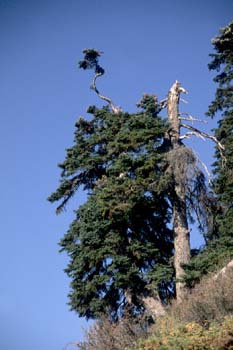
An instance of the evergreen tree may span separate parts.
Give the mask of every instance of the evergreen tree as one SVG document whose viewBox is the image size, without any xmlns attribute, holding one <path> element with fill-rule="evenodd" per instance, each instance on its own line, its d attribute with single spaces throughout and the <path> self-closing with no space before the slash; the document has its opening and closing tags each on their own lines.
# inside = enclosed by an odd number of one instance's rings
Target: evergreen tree
<svg viewBox="0 0 233 350">
<path fill-rule="evenodd" d="M 233 22 L 227 26 L 220 30 L 220 35 L 212 40 L 216 53 L 212 54 L 211 53 L 212 61 L 209 65 L 209 69 L 217 71 L 218 73 L 214 80 L 218 85 L 216 92 L 214 101 L 210 104 L 208 114 L 212 117 L 218 113 L 216 112 L 221 112 L 221 118 L 215 131 L 216 136 L 225 147 L 225 152 L 226 162 L 223 163 L 217 150 L 216 155 L 216 161 L 214 165 L 214 172 L 216 176 L 214 187 L 216 193 L 223 206 L 222 208 L 223 212 L 218 216 L 219 226 L 219 231 L 221 236 L 230 235 L 233 233 Z"/>
<path fill-rule="evenodd" d="M 215 37 L 212 41 L 215 51 L 211 56 L 212 60 L 209 65 L 209 69 L 219 72 L 213 80 L 218 84 L 214 99 L 210 105 L 207 114 L 209 117 L 220 116 L 218 126 L 215 130 L 215 135 L 225 148 L 224 155 L 224 161 L 218 148 L 216 149 L 214 167 L 214 171 L 215 177 L 213 187 L 214 192 L 217 196 L 217 201 L 214 209 L 216 217 L 216 221 L 215 228 L 212 233 L 207 242 L 207 246 L 195 257 L 187 268 L 186 282 L 191 285 L 196 281 L 199 281 L 202 275 L 215 270 L 225 263 L 228 260 L 233 258 L 233 83 L 233 22 L 220 30 L 219 36 Z"/>
<path fill-rule="evenodd" d="M 86 49 L 84 53 L 84 60 L 80 61 L 79 66 L 84 69 L 93 69 L 95 73 L 91 87 L 101 99 L 109 104 L 98 110 L 94 105 L 87 110 L 93 116 L 91 120 L 79 119 L 76 124 L 74 146 L 67 150 L 66 160 L 59 165 L 62 170 L 60 187 L 48 198 L 51 202 L 62 201 L 57 210 L 58 214 L 79 188 L 88 191 L 88 201 L 76 211 L 76 217 L 69 230 L 60 243 L 63 250 L 67 252 L 70 258 L 70 262 L 66 270 L 71 279 L 70 305 L 80 316 L 95 317 L 102 313 L 108 313 L 114 319 L 121 315 L 127 306 L 135 313 L 139 312 L 147 306 L 146 298 L 150 298 L 166 300 L 174 291 L 174 277 L 175 277 L 177 298 L 181 301 L 186 291 L 184 284 L 181 280 L 184 276 L 184 264 L 188 264 L 190 257 L 189 228 L 188 223 L 189 219 L 193 220 L 194 212 L 203 228 L 208 220 L 209 199 L 203 174 L 197 165 L 198 161 L 192 150 L 186 147 L 183 141 L 193 135 L 200 135 L 214 140 L 221 147 L 216 138 L 198 130 L 191 125 L 184 124 L 183 120 L 194 122 L 194 118 L 179 111 L 180 94 L 186 92 L 177 80 L 172 86 L 166 99 L 159 102 L 156 96 L 144 95 L 138 106 L 143 110 L 138 113 L 126 113 L 114 105 L 110 98 L 100 94 L 96 86 L 96 79 L 104 74 L 104 70 L 99 64 L 100 53 L 93 49 Z M 168 120 L 159 118 L 159 112 L 167 106 Z M 189 129 L 185 134 L 181 135 L 181 128 Z M 174 254 L 174 269 L 171 259 Z"/>
<path fill-rule="evenodd" d="M 50 196 L 50 202 L 62 200 L 57 210 L 61 211 L 67 202 L 80 186 L 89 193 L 87 202 L 77 210 L 76 217 L 69 230 L 60 243 L 63 250 L 69 254 L 70 262 L 66 270 L 72 281 L 71 285 L 70 302 L 71 308 L 87 318 L 94 317 L 106 311 L 114 318 L 120 315 L 126 306 L 132 303 L 135 307 L 135 311 L 142 309 L 142 298 L 152 294 L 156 288 L 164 300 L 173 292 L 173 269 L 171 261 L 173 245 L 172 240 L 172 233 L 168 226 L 171 215 L 166 195 L 163 191 L 155 192 L 154 183 L 160 178 L 160 165 L 163 155 L 158 150 L 161 146 L 162 139 L 165 129 L 165 124 L 156 114 L 156 98 L 147 96 L 143 112 L 135 114 L 122 113 L 117 116 L 106 107 L 101 110 L 90 106 L 89 111 L 94 117 L 89 121 L 80 118 L 76 124 L 75 141 L 74 146 L 67 150 L 66 160 L 59 166 L 62 170 L 62 181 L 57 191 Z M 130 295 L 131 302 L 127 299 Z"/>
</svg>

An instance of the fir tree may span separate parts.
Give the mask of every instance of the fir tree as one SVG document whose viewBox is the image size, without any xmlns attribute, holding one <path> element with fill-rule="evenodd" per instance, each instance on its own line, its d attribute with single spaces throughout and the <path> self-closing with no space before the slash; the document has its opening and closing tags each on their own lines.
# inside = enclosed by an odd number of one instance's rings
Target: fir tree
<svg viewBox="0 0 233 350">
<path fill-rule="evenodd" d="M 72 281 L 71 285 L 70 302 L 71 308 L 87 318 L 96 317 L 101 313 L 107 312 L 114 318 L 120 315 L 126 306 L 134 305 L 134 311 L 140 311 L 143 307 L 142 299 L 155 293 L 156 288 L 162 298 L 166 299 L 173 291 L 173 269 L 171 261 L 173 245 L 172 240 L 172 233 L 168 226 L 171 214 L 164 191 L 155 192 L 154 183 L 160 178 L 160 164 L 163 156 L 158 150 L 161 146 L 162 139 L 165 129 L 165 123 L 155 114 L 155 110 L 149 112 L 145 104 L 145 111 L 135 114 L 122 113 L 117 116 L 106 107 L 101 110 L 91 106 L 88 111 L 94 116 L 90 121 L 80 118 L 76 125 L 75 139 L 74 146 L 67 150 L 66 160 L 59 166 L 62 170 L 62 181 L 57 191 L 50 196 L 49 201 L 63 200 L 56 211 L 61 211 L 80 186 L 89 193 L 87 202 L 77 210 L 76 217 L 69 230 L 60 243 L 63 250 L 69 254 L 70 262 L 66 270 Z"/>
<path fill-rule="evenodd" d="M 174 291 L 174 269 L 175 267 L 176 293 L 179 301 L 185 296 L 186 288 L 181 280 L 184 276 L 184 264 L 188 264 L 190 257 L 189 228 L 188 221 L 193 219 L 195 214 L 203 228 L 208 221 L 208 211 L 210 202 L 203 172 L 197 167 L 198 160 L 192 150 L 186 147 L 183 141 L 193 135 L 209 138 L 216 142 L 221 151 L 222 147 L 215 137 L 200 131 L 183 121 L 192 122 L 196 119 L 179 111 L 180 94 L 186 92 L 177 81 L 172 85 L 167 98 L 159 102 L 156 96 L 144 95 L 138 105 L 143 111 L 130 114 L 115 106 L 111 99 L 101 94 L 96 85 L 97 79 L 104 74 L 104 70 L 99 64 L 100 52 L 88 48 L 84 52 L 84 60 L 79 62 L 80 69 L 94 69 L 94 76 L 91 87 L 100 98 L 109 104 L 98 110 L 94 105 L 87 110 L 93 116 L 91 120 L 80 118 L 76 124 L 74 146 L 67 150 L 66 160 L 59 166 L 62 170 L 60 187 L 49 198 L 50 202 L 61 201 L 57 209 L 58 214 L 79 188 L 86 190 L 88 194 L 87 202 L 76 211 L 76 217 L 69 230 L 60 243 L 63 250 L 67 252 L 71 260 L 66 270 L 71 279 L 70 307 L 86 318 L 97 317 L 102 313 L 108 313 L 114 319 L 121 315 L 127 307 L 135 313 L 139 312 L 146 308 L 148 298 L 161 299 L 165 301 Z M 167 107 L 168 119 L 161 119 L 158 112 Z M 181 129 L 189 129 L 182 136 Z M 174 254 L 174 268 L 171 259 Z"/>
<path fill-rule="evenodd" d="M 225 152 L 226 162 L 222 163 L 218 150 L 215 155 L 216 159 L 214 166 L 214 172 L 216 176 L 214 185 L 214 189 L 222 205 L 222 209 L 223 213 L 218 216 L 219 226 L 219 231 L 221 236 L 232 235 L 233 231 L 233 21 L 227 26 L 220 30 L 220 35 L 212 40 L 213 45 L 216 53 L 212 54 L 211 53 L 212 61 L 209 65 L 209 69 L 217 71 L 218 73 L 214 80 L 218 85 L 215 95 L 214 101 L 210 104 L 208 113 L 212 118 L 219 112 L 221 112 L 221 118 L 218 123 L 218 127 L 215 131 L 215 134 L 225 147 Z"/>
<path fill-rule="evenodd" d="M 213 185 L 213 189 L 216 195 L 216 204 L 214 208 L 215 216 L 215 226 L 208 238 L 206 247 L 192 260 L 190 265 L 187 267 L 186 282 L 190 285 L 200 280 L 202 275 L 215 270 L 224 264 L 228 260 L 233 258 L 233 84 L 233 22 L 232 22 L 224 28 L 220 30 L 220 34 L 212 40 L 215 51 L 215 53 L 209 55 L 212 59 L 209 65 L 209 69 L 218 72 L 214 80 L 218 85 L 216 90 L 215 97 L 209 107 L 207 114 L 209 117 L 220 116 L 218 126 L 215 130 L 215 135 L 224 147 L 224 161 L 218 148 L 216 149 L 214 167 L 214 171 L 215 177 Z"/>
</svg>

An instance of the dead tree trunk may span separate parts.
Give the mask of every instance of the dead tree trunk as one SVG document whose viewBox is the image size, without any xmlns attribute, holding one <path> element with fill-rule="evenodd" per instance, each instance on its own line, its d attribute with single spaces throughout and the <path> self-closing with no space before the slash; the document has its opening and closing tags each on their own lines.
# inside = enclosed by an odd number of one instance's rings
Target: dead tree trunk
<svg viewBox="0 0 233 350">
<path fill-rule="evenodd" d="M 176 277 L 176 297 L 178 302 L 181 302 L 185 295 L 187 291 L 184 284 L 180 281 L 184 274 L 184 270 L 183 265 L 188 263 L 190 260 L 190 238 L 186 212 L 185 194 L 180 191 L 179 184 L 175 188 L 175 193 L 176 197 L 174 201 L 173 208 L 173 218 L 174 240 L 174 251 L 175 249 L 174 258 L 174 262 Z"/>
<path fill-rule="evenodd" d="M 143 297 L 142 300 L 146 309 L 148 314 L 155 320 L 159 317 L 164 316 L 166 313 L 165 307 L 163 305 L 159 297 L 160 296 L 154 297 L 146 296 L 148 297 Z"/>
<path fill-rule="evenodd" d="M 174 172 L 173 177 L 174 182 L 173 215 L 174 245 L 174 264 L 176 276 L 176 289 L 177 301 L 179 302 L 184 298 L 186 291 L 184 284 L 180 281 L 184 273 L 183 265 L 188 263 L 190 259 L 190 236 L 187 218 L 186 201 L 186 195 L 185 186 L 186 174 L 183 174 L 183 178 L 175 175 L 180 172 L 179 163 L 177 158 L 179 154 L 182 154 L 182 150 L 184 146 L 180 140 L 180 129 L 179 106 L 180 94 L 181 92 L 186 93 L 186 91 L 181 87 L 179 82 L 177 80 L 170 89 L 167 101 L 168 119 L 170 124 L 169 129 L 169 138 L 172 151 L 171 150 L 172 159 L 170 159 L 173 165 L 172 167 Z"/>
<path fill-rule="evenodd" d="M 145 308 L 146 313 L 150 316 L 155 320 L 159 317 L 164 316 L 166 313 L 164 305 L 163 305 L 159 296 L 158 293 L 154 293 L 154 296 L 148 296 L 138 295 L 139 299 L 141 300 Z M 125 294 L 125 298 L 128 304 L 129 308 L 133 305 L 132 300 L 132 295 L 130 291 L 126 289 Z"/>
</svg>

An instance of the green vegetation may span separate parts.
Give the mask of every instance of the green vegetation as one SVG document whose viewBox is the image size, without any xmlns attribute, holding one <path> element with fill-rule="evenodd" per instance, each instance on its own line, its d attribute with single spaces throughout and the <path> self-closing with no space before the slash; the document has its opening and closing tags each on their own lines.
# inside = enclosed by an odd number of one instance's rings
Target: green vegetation
<svg viewBox="0 0 233 350">
<path fill-rule="evenodd" d="M 76 217 L 69 230 L 60 243 L 61 247 L 69 254 L 70 262 L 66 270 L 72 281 L 70 299 L 71 308 L 77 311 L 80 315 L 88 318 L 95 317 L 108 310 L 114 319 L 120 314 L 127 303 L 124 293 L 130 291 L 135 306 L 138 311 L 142 306 L 140 298 L 146 286 L 153 284 L 162 284 L 158 287 L 165 296 L 169 293 L 169 287 L 172 282 L 173 269 L 170 263 L 172 255 L 172 233 L 167 225 L 170 218 L 170 214 L 164 191 L 155 192 L 153 184 L 157 181 L 160 175 L 158 165 L 163 156 L 155 150 L 161 146 L 162 135 L 166 124 L 156 115 L 142 112 L 137 114 L 120 113 L 117 117 L 106 108 L 98 109 L 94 108 L 88 108 L 94 117 L 89 121 L 81 119 L 76 123 L 75 144 L 72 148 L 68 149 L 66 160 L 59 166 L 63 169 L 61 186 L 50 198 L 51 202 L 63 198 L 62 204 L 58 208 L 58 212 L 62 209 L 71 196 L 75 193 L 78 187 L 82 186 L 89 193 L 87 201 L 76 212 Z M 167 273 L 166 279 L 161 281 L 161 275 L 165 268 Z"/>
<path fill-rule="evenodd" d="M 220 36 L 213 39 L 213 43 L 216 53 L 211 55 L 212 61 L 209 65 L 209 69 L 217 71 L 218 73 L 214 80 L 218 85 L 214 99 L 209 108 L 208 114 L 212 117 L 218 113 L 216 112 L 221 112 L 218 128 L 215 131 L 216 136 L 222 143 L 225 147 L 225 154 L 226 160 L 224 166 L 223 165 L 218 152 L 216 152 L 216 161 L 214 165 L 214 169 L 216 177 L 214 185 L 214 190 L 217 195 L 219 200 L 222 205 L 222 210 L 218 214 L 219 236 L 232 236 L 233 230 L 233 148 L 233 75 L 233 22 L 220 31 Z"/>
<path fill-rule="evenodd" d="M 215 95 L 215 99 L 210 105 L 207 115 L 213 117 L 216 115 L 220 117 L 218 127 L 215 131 L 215 135 L 225 148 L 223 160 L 217 148 L 215 155 L 214 172 L 215 176 L 212 188 L 216 196 L 215 223 L 213 229 L 207 237 L 207 244 L 199 254 L 193 258 L 186 270 L 187 274 L 185 278 L 187 283 L 191 285 L 200 279 L 204 275 L 209 272 L 216 270 L 218 266 L 222 266 L 233 258 L 233 84 L 233 21 L 227 26 L 220 30 L 220 35 L 212 40 L 215 49 L 215 53 L 210 55 L 212 59 L 208 69 L 217 71 L 218 73 L 214 80 L 218 85 Z"/>
<path fill-rule="evenodd" d="M 94 50 L 85 50 L 84 61 L 80 62 L 80 67 L 94 69 L 95 75 L 91 86 L 101 98 L 109 102 L 109 106 L 99 109 L 94 106 L 89 107 L 88 112 L 93 116 L 89 121 L 81 118 L 76 123 L 74 146 L 68 149 L 65 161 L 59 165 L 62 170 L 60 187 L 49 198 L 50 202 L 61 201 L 56 213 L 60 213 L 72 196 L 81 188 L 88 192 L 87 202 L 76 211 L 76 217 L 69 230 L 60 243 L 62 250 L 68 253 L 70 261 L 66 271 L 71 280 L 70 307 L 86 318 L 95 318 L 105 313 L 115 320 L 123 315 L 124 311 L 130 309 L 132 313 L 143 313 L 146 308 L 146 297 L 161 299 L 165 304 L 175 293 L 175 283 L 177 297 L 181 298 L 186 289 L 181 279 L 184 273 L 183 264 L 188 263 L 190 258 L 190 252 L 188 219 L 194 220 L 196 214 L 203 228 L 208 228 L 207 219 L 211 199 L 208 194 L 203 173 L 197 166 L 197 160 L 192 150 L 185 146 L 180 137 L 180 122 L 178 109 L 180 93 L 185 91 L 177 81 L 173 85 L 165 102 L 159 102 L 155 96 L 144 95 L 138 106 L 143 110 L 137 113 L 125 113 L 114 106 L 111 99 L 101 95 L 96 87 L 96 78 L 104 73 L 98 62 L 99 53 Z M 160 118 L 158 114 L 166 104 L 168 109 L 168 120 Z"/>
<path fill-rule="evenodd" d="M 161 320 L 157 326 L 158 327 L 154 334 L 150 336 L 145 340 L 140 342 L 134 349 L 137 350 L 229 350 L 233 349 L 232 345 L 233 339 L 232 331 L 233 327 L 233 317 L 227 317 L 220 323 L 211 323 L 208 329 L 207 329 L 196 323 L 189 323 L 185 324 L 179 323 L 177 324 L 176 320 L 168 319 Z"/>
<path fill-rule="evenodd" d="M 224 274 L 217 277 L 210 275 L 194 288 L 187 298 L 180 305 L 175 303 L 167 308 L 167 314 L 163 317 L 158 318 L 153 325 L 149 325 L 145 318 L 134 318 L 128 315 L 116 323 L 112 323 L 106 318 L 102 318 L 95 323 L 86 333 L 84 341 L 75 343 L 78 350 L 186 350 L 233 350 L 233 267 Z"/>
<path fill-rule="evenodd" d="M 233 269 L 231 268 L 226 275 L 216 278 L 213 276 L 203 279 L 200 285 L 197 285 L 188 298 L 179 305 L 174 305 L 169 309 L 166 317 L 158 319 L 150 330 L 151 334 L 145 338 L 147 339 L 137 341 L 133 349 L 142 350 L 219 350 L 224 349 L 228 350 L 233 349 Z"/>
<path fill-rule="evenodd" d="M 229 23 L 213 41 L 216 54 L 211 54 L 212 60 L 208 67 L 219 72 L 213 80 L 218 83 L 214 101 L 209 106 L 208 115 L 212 117 L 221 112 L 219 123 L 214 135 L 210 135 L 195 128 L 186 122 L 194 122 L 193 118 L 179 112 L 180 93 L 187 93 L 178 81 L 173 84 L 165 100 L 159 102 L 155 95 L 145 95 L 137 106 L 141 109 L 136 113 L 125 113 L 110 98 L 102 95 L 97 88 L 95 81 L 104 74 L 104 69 L 98 64 L 101 53 L 93 49 L 84 49 L 84 59 L 78 63 L 80 68 L 94 70 L 94 76 L 91 88 L 108 105 L 99 109 L 94 106 L 87 108 L 92 117 L 81 118 L 76 122 L 74 145 L 67 150 L 65 161 L 58 166 L 62 169 L 60 187 L 48 198 L 52 202 L 60 201 L 57 212 L 61 212 L 72 197 L 81 189 L 87 192 L 87 201 L 75 211 L 76 216 L 69 229 L 60 242 L 61 250 L 66 252 L 70 259 L 66 271 L 71 280 L 69 299 L 71 309 L 88 319 L 93 318 L 97 320 L 93 327 L 88 331 L 84 342 L 75 344 L 81 350 L 116 350 L 121 349 L 144 350 L 170 350 L 233 349 L 233 281 L 232 268 L 223 274 L 215 275 L 218 270 L 233 258 L 233 89 L 233 23 Z M 216 145 L 214 172 L 215 177 L 210 190 L 206 184 L 205 176 L 197 166 L 198 162 L 194 153 L 183 141 L 191 135 L 212 139 Z M 196 220 L 205 239 L 206 245 L 200 250 L 190 252 L 189 235 L 189 224 Z M 167 107 L 167 118 L 161 118 L 160 111 Z M 162 309 L 163 317 L 158 317 L 156 305 Z"/>
</svg>

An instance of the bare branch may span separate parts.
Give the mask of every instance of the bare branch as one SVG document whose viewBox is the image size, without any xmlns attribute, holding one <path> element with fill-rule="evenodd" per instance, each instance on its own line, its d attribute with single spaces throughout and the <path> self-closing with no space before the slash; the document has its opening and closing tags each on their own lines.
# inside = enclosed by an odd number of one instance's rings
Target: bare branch
<svg viewBox="0 0 233 350">
<path fill-rule="evenodd" d="M 96 82 L 97 78 L 103 75 L 103 73 L 96 73 L 94 76 L 92 83 L 91 88 L 92 89 L 95 91 L 98 96 L 98 97 L 107 102 L 110 106 L 114 114 L 118 114 L 122 112 L 122 109 L 119 107 L 114 105 L 113 101 L 110 98 L 100 94 L 100 93 L 96 86 Z"/>
<path fill-rule="evenodd" d="M 204 137 L 198 133 L 193 131 L 191 132 L 186 132 L 184 135 L 180 136 L 180 140 L 187 139 L 185 138 L 190 138 L 190 136 L 195 136 L 200 138 L 204 141 L 206 141 Z"/>
<path fill-rule="evenodd" d="M 88 69 L 93 69 L 95 73 L 93 79 L 91 86 L 91 88 L 95 91 L 98 96 L 98 97 L 107 102 L 110 106 L 113 112 L 113 113 L 118 114 L 122 111 L 119 107 L 115 106 L 112 100 L 109 98 L 105 96 L 100 94 L 99 90 L 97 89 L 96 84 L 97 78 L 98 78 L 104 74 L 104 70 L 99 64 L 98 60 L 101 55 L 104 52 L 98 51 L 95 49 L 84 49 L 83 51 L 84 55 L 84 59 L 83 60 L 79 62 L 79 67 L 85 70 Z"/>
<path fill-rule="evenodd" d="M 167 100 L 167 98 L 162 100 L 161 100 L 159 104 L 161 109 L 163 109 L 167 107 L 168 98 Z"/>
<path fill-rule="evenodd" d="M 179 119 L 182 120 L 184 120 L 192 122 L 198 122 L 207 123 L 207 121 L 205 120 L 196 118 L 192 116 L 187 113 L 183 112 L 184 113 L 180 113 Z M 181 115 L 186 115 L 184 116 Z"/>
<path fill-rule="evenodd" d="M 198 158 L 198 160 L 204 169 L 207 175 L 209 185 L 210 184 L 212 183 L 212 177 L 209 171 L 207 166 L 202 160 Z"/>
<path fill-rule="evenodd" d="M 184 88 L 181 86 L 180 85 L 179 92 L 181 93 L 188 94 L 188 91 Z"/>
<path fill-rule="evenodd" d="M 190 130 L 194 133 L 199 135 L 200 138 L 201 136 L 205 138 L 205 137 L 212 140 L 214 142 L 215 142 L 218 148 L 222 159 L 223 165 L 226 163 L 226 157 L 224 155 L 225 147 L 219 142 L 215 136 L 209 134 L 199 130 L 198 129 L 186 124 L 181 123 L 180 126 Z"/>
<path fill-rule="evenodd" d="M 211 174 L 208 169 L 207 165 L 200 159 L 197 153 L 193 151 L 197 160 L 201 165 L 205 171 L 207 175 L 209 185 L 210 184 L 212 183 L 212 178 Z"/>
<path fill-rule="evenodd" d="M 184 100 L 186 99 L 180 98 L 180 101 L 186 104 L 188 104 L 188 101 Z"/>
<path fill-rule="evenodd" d="M 181 123 L 181 127 L 182 127 L 192 130 L 192 131 L 201 135 L 204 137 L 208 138 L 215 142 L 221 151 L 224 151 L 225 149 L 225 147 L 219 142 L 215 136 L 209 134 L 199 130 L 200 129 L 195 128 L 192 126 L 185 124 Z"/>
</svg>

